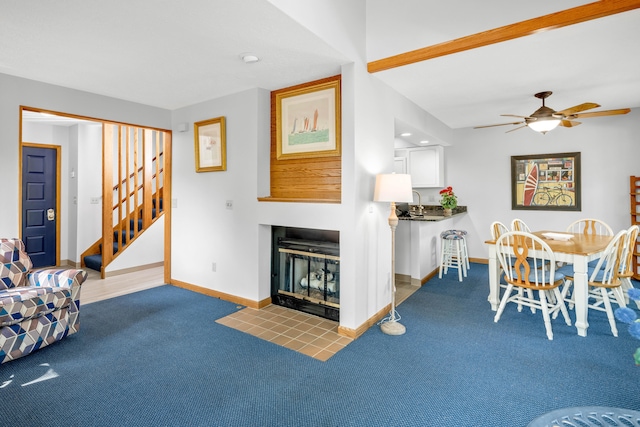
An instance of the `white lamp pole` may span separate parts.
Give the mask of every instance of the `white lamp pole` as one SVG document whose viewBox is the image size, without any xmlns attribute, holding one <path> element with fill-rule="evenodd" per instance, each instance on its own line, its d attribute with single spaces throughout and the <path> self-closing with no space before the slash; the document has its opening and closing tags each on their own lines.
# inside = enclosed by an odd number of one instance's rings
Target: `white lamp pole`
<svg viewBox="0 0 640 427">
<path fill-rule="evenodd" d="M 389 335 L 401 335 L 405 333 L 406 329 L 404 325 L 400 324 L 396 316 L 395 303 L 395 294 L 396 290 L 395 281 L 395 231 L 398 224 L 398 218 L 396 214 L 396 202 L 412 202 L 413 198 L 411 182 L 411 177 L 407 174 L 397 174 L 381 174 L 377 175 L 374 196 L 374 201 L 386 202 L 390 202 L 390 214 L 388 220 L 391 231 L 391 247 L 392 251 L 391 260 L 391 292 L 392 298 L 390 316 L 382 320 L 381 327 L 382 332 Z"/>
</svg>

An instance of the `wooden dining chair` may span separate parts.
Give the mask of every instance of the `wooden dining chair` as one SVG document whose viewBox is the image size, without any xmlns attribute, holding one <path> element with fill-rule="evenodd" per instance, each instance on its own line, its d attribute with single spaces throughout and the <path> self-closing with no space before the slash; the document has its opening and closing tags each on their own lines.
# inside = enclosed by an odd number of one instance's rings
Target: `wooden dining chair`
<svg viewBox="0 0 640 427">
<path fill-rule="evenodd" d="M 621 270 L 624 270 L 623 261 L 627 256 L 625 244 L 629 230 L 622 230 L 612 239 L 594 267 L 589 267 L 587 272 L 588 278 L 588 298 L 587 305 L 588 309 L 606 312 L 612 334 L 617 337 L 618 333 L 611 303 L 612 298 L 621 307 L 626 307 L 620 275 Z M 572 265 L 566 265 L 557 270 L 565 276 L 565 284 L 562 290 L 562 298 L 573 308 L 574 294 L 571 290 L 574 274 Z"/>
<path fill-rule="evenodd" d="M 523 231 L 531 233 L 531 230 L 523 220 L 517 218 L 512 220 L 511 225 L 511 230 L 514 231 Z"/>
<path fill-rule="evenodd" d="M 640 229 L 639 225 L 632 225 L 627 231 L 627 235 L 625 241 L 625 247 L 621 263 L 619 275 L 624 298 L 626 303 L 629 304 L 629 299 L 626 291 L 634 287 L 630 279 L 634 276 L 633 263 L 633 258 L 637 240 Z M 640 300 L 636 300 L 636 305 L 640 310 Z"/>
<path fill-rule="evenodd" d="M 506 225 L 499 221 L 495 221 L 491 224 L 490 228 L 492 240 L 496 241 L 501 235 L 506 233 L 510 231 Z M 506 283 L 499 279 L 499 288 L 504 289 L 507 287 Z M 500 272 L 498 277 L 502 277 L 502 268 L 500 265 Z"/>
<path fill-rule="evenodd" d="M 603 221 L 596 219 L 586 218 L 588 219 L 581 219 L 573 222 L 567 227 L 566 232 L 573 233 L 580 233 L 586 235 L 602 235 L 613 236 L 614 233 L 611 227 Z"/>
<path fill-rule="evenodd" d="M 564 276 L 555 270 L 555 255 L 549 246 L 540 238 L 526 231 L 511 231 L 501 235 L 496 242 L 496 254 L 504 273 L 504 278 L 507 284 L 507 288 L 500 302 L 494 321 L 498 322 L 503 314 L 506 304 L 510 302 L 516 303 L 519 312 L 523 306 L 528 306 L 534 311 L 538 309 L 542 311 L 547 336 L 549 340 L 554 339 L 551 324 L 551 317 L 556 318 L 558 312 L 562 313 L 567 325 L 572 325 L 559 288 L 564 282 Z"/>
<path fill-rule="evenodd" d="M 490 229 L 492 238 L 494 241 L 498 239 L 501 235 L 510 231 L 508 227 L 506 225 L 499 221 L 494 221 L 491 225 Z"/>
<path fill-rule="evenodd" d="M 590 218 L 585 218 L 572 222 L 567 228 L 565 232 L 583 234 L 586 236 L 591 235 L 600 235 L 613 236 L 614 233 L 611 227 L 602 220 Z M 598 259 L 589 262 L 589 267 L 595 267 L 598 261 Z"/>
<path fill-rule="evenodd" d="M 492 237 L 494 241 L 501 235 L 510 231 L 508 227 L 499 221 L 494 221 L 491 226 Z M 523 221 L 518 219 L 514 219 L 511 224 L 513 229 L 514 226 L 519 229 L 516 231 L 526 231 L 529 229 Z M 507 285 L 500 280 L 500 288 L 506 289 Z M 531 289 L 525 291 L 533 298 Z M 535 308 L 531 308 L 531 312 L 535 312 Z M 532 264 L 531 260 L 528 261 Z M 521 308 L 519 306 L 519 311 Z"/>
</svg>

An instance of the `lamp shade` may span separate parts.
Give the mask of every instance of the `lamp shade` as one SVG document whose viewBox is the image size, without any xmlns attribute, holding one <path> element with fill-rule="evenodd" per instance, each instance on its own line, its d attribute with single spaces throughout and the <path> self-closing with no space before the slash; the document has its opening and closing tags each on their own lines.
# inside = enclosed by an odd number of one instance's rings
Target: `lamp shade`
<svg viewBox="0 0 640 427">
<path fill-rule="evenodd" d="M 394 174 L 378 174 L 376 177 L 376 182 L 374 194 L 374 201 L 385 202 L 412 202 L 413 198 L 411 180 L 411 176 L 408 174 Z"/>
</svg>

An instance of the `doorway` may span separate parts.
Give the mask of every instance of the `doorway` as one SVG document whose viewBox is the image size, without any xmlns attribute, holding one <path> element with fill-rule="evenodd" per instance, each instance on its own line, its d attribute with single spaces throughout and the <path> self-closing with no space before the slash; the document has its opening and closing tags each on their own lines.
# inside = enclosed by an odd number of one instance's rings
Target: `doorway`
<svg viewBox="0 0 640 427">
<path fill-rule="evenodd" d="M 58 244 L 60 203 L 58 197 L 60 190 L 59 174 L 61 154 L 61 146 L 23 144 L 21 155 L 22 162 L 21 173 L 22 196 L 21 205 L 21 222 L 22 226 L 21 235 L 34 267 L 44 267 L 55 266 L 59 264 Z"/>
</svg>

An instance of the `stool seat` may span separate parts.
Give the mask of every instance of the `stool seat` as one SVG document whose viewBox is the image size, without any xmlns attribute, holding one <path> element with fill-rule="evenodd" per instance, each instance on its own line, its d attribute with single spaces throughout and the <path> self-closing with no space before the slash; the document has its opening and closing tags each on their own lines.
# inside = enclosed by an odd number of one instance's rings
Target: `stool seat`
<svg viewBox="0 0 640 427">
<path fill-rule="evenodd" d="M 442 232 L 440 236 L 444 238 L 446 236 L 457 236 L 464 237 L 467 235 L 467 231 L 463 230 L 458 230 L 453 229 L 449 230 L 446 230 Z"/>
<path fill-rule="evenodd" d="M 464 236 L 456 234 L 441 234 L 441 238 L 443 239 L 454 240 L 460 240 L 464 239 Z"/>
<path fill-rule="evenodd" d="M 463 276 L 467 278 L 467 271 L 470 267 L 466 242 L 467 230 L 460 230 L 452 229 L 443 231 L 440 235 L 442 243 L 441 248 L 439 274 L 439 278 L 442 278 L 442 273 L 446 274 L 449 268 L 456 268 L 458 271 L 459 282 L 463 280 Z"/>
</svg>

